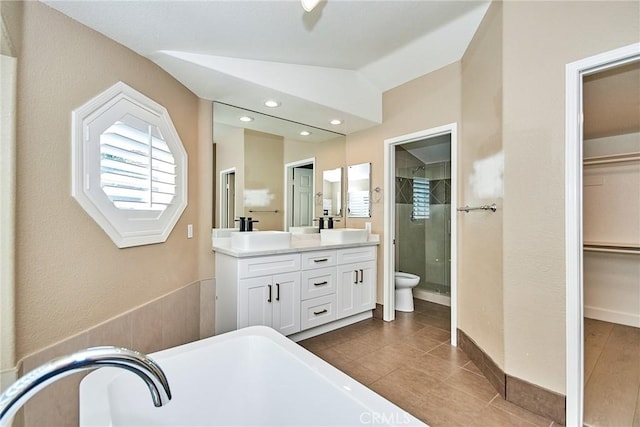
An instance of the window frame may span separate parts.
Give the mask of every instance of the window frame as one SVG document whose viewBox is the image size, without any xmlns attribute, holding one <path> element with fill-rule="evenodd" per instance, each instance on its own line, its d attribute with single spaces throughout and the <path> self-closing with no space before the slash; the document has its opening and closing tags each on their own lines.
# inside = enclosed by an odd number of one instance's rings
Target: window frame
<svg viewBox="0 0 640 427">
<path fill-rule="evenodd" d="M 119 248 L 138 246 L 165 242 L 187 206 L 187 174 L 188 168 L 187 153 L 173 124 L 166 108 L 122 82 L 118 82 L 114 85 L 72 112 L 72 195 L 84 209 L 105 232 Z M 175 195 L 170 205 L 163 211 L 121 209 L 115 206 L 103 190 L 101 184 L 101 158 L 100 137 L 103 132 L 125 115 L 130 115 L 153 126 L 157 127 L 164 138 L 176 162 L 176 180 Z"/>
</svg>

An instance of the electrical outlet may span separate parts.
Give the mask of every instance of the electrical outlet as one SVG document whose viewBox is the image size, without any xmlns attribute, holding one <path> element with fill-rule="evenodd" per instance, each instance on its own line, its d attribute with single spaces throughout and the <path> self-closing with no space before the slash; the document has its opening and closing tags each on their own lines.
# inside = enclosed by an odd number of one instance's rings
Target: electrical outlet
<svg viewBox="0 0 640 427">
<path fill-rule="evenodd" d="M 189 239 L 193 238 L 193 224 L 188 224 L 187 227 L 187 238 Z"/>
</svg>

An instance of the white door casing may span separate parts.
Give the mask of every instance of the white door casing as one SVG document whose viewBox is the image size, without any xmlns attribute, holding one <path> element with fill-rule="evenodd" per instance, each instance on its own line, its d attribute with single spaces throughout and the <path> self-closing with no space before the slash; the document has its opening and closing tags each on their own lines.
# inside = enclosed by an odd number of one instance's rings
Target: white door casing
<svg viewBox="0 0 640 427">
<path fill-rule="evenodd" d="M 636 43 L 566 64 L 565 73 L 565 247 L 566 281 L 566 425 L 583 425 L 584 383 L 583 372 L 584 353 L 583 339 L 583 224 L 582 199 L 583 155 L 582 151 L 583 135 L 583 77 L 598 72 L 640 60 L 640 43 Z"/>
<path fill-rule="evenodd" d="M 447 134 L 451 135 L 451 250 L 451 274 L 450 278 L 451 290 L 451 345 L 457 346 L 457 235 L 458 171 L 458 146 L 457 123 L 452 123 L 416 132 L 384 140 L 384 178 L 385 186 L 388 190 L 384 192 L 384 216 L 383 269 L 383 320 L 388 321 L 395 320 L 395 280 L 394 276 L 395 268 L 394 251 L 395 225 L 395 176 L 395 146 L 411 142 Z"/>
</svg>

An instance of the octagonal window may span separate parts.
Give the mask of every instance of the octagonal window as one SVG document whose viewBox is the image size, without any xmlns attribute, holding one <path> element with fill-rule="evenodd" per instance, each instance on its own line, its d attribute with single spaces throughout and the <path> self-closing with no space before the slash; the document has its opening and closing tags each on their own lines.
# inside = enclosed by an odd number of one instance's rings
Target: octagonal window
<svg viewBox="0 0 640 427">
<path fill-rule="evenodd" d="M 80 204 L 104 230 L 119 247 L 125 247 L 164 242 L 167 238 L 186 206 L 187 158 L 184 148 L 165 108 L 121 82 L 112 87 L 73 112 L 73 161 L 72 194 Z"/>
</svg>

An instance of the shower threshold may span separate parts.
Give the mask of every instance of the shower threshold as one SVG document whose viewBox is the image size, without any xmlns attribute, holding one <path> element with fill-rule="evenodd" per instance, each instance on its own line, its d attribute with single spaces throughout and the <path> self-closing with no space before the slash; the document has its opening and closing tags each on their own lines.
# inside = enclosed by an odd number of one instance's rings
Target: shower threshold
<svg viewBox="0 0 640 427">
<path fill-rule="evenodd" d="M 413 288 L 413 294 L 414 298 L 420 299 L 438 304 L 447 306 L 451 307 L 451 300 L 450 295 L 444 294 L 434 291 L 430 291 L 417 288 Z"/>
</svg>

